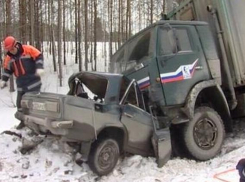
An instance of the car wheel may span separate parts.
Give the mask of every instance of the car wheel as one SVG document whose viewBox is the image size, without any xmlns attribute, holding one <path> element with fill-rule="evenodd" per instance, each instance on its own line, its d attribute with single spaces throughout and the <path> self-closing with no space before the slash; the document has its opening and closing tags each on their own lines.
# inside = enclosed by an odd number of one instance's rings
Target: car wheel
<svg viewBox="0 0 245 182">
<path fill-rule="evenodd" d="M 225 132 L 223 123 L 221 118 L 217 112 L 212 109 L 208 107 L 200 107 L 195 110 L 195 113 L 193 119 L 189 122 L 184 125 L 183 132 L 183 145 L 185 148 L 187 153 L 191 158 L 202 161 L 210 159 L 216 156 L 220 151 L 224 140 Z"/>
<path fill-rule="evenodd" d="M 88 164 L 91 170 L 97 174 L 97 175 L 101 176 L 109 174 L 114 168 L 117 163 L 119 156 L 119 147 L 117 141 L 113 139 L 109 138 L 103 138 L 105 139 L 95 141 L 95 142 L 92 147 L 90 155 L 89 154 Z"/>
</svg>

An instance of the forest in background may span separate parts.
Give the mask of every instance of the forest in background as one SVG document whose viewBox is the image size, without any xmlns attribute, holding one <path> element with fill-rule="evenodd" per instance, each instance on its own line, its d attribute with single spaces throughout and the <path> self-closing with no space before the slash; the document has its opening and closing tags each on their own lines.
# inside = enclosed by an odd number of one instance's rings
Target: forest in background
<svg viewBox="0 0 245 182">
<path fill-rule="evenodd" d="M 134 34 L 161 18 L 161 13 L 167 13 L 177 6 L 181 0 L 104 0 L 102 1 L 96 0 L 11 0 L 0 0 L 0 37 L 2 41 L 8 35 L 13 35 L 19 42 L 31 44 L 42 51 L 44 42 L 47 42 L 49 46 L 49 51 L 53 58 L 53 70 L 59 73 L 59 77 L 62 77 L 62 66 L 66 65 L 67 59 L 68 42 L 75 42 L 74 53 L 74 61 L 78 66 L 79 71 L 85 70 L 89 70 L 89 64 L 91 64 L 91 70 L 96 71 L 98 58 L 97 51 L 97 42 L 103 42 L 105 47 L 104 57 L 110 57 L 120 46 L 124 42 Z M 5 53 L 0 45 L 1 64 Z"/>
</svg>

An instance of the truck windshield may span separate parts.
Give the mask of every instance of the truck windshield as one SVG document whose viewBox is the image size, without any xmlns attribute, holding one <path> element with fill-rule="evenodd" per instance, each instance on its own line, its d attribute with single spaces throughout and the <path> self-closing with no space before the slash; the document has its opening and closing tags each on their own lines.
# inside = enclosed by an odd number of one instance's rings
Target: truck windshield
<svg viewBox="0 0 245 182">
<path fill-rule="evenodd" d="M 153 31 L 148 31 L 143 34 L 137 36 L 128 43 L 128 57 L 125 59 L 127 60 L 126 65 L 126 70 L 128 70 L 135 67 L 135 65 L 136 65 L 143 62 L 144 61 L 148 60 L 149 58 L 153 56 L 154 44 L 150 43 L 152 42 Z"/>
<path fill-rule="evenodd" d="M 155 50 L 154 35 L 154 29 L 150 29 L 143 32 L 135 36 L 126 43 L 113 55 L 110 61 L 110 66 L 109 71 L 113 73 L 121 73 L 129 69 L 134 68 L 134 66 L 145 61 L 150 60 L 149 58 L 152 58 L 154 54 Z"/>
</svg>

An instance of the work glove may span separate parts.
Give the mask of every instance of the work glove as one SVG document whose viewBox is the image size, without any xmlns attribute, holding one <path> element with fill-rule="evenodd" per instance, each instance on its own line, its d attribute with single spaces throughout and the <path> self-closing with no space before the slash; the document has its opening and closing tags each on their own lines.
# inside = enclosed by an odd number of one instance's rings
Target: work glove
<svg viewBox="0 0 245 182">
<path fill-rule="evenodd" d="M 36 73 L 35 74 L 40 77 L 43 75 L 44 75 L 44 69 L 36 69 Z"/>
<path fill-rule="evenodd" d="M 6 87 L 7 85 L 8 84 L 4 81 L 1 81 L 0 84 L 0 88 L 2 89 Z"/>
</svg>

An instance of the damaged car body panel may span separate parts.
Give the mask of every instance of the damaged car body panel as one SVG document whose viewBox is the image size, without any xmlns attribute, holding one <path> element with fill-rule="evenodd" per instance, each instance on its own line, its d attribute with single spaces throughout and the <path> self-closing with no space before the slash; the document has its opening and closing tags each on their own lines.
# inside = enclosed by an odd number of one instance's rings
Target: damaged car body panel
<svg viewBox="0 0 245 182">
<path fill-rule="evenodd" d="M 78 146 L 83 161 L 87 161 L 91 169 L 99 175 L 105 175 L 112 171 L 115 166 L 119 156 L 123 152 L 127 152 L 147 156 L 157 156 L 158 166 L 161 167 L 160 163 L 164 163 L 170 158 L 171 150 L 169 129 L 159 127 L 159 123 L 155 125 L 156 120 L 154 116 L 146 110 L 144 98 L 135 80 L 130 80 L 126 77 L 120 74 L 114 74 L 95 72 L 80 72 L 71 76 L 68 82 L 70 89 L 67 95 L 47 93 L 28 93 L 23 96 L 21 104 L 24 112 L 19 112 L 15 115 L 18 119 L 23 120 L 26 125 L 37 133 L 42 134 L 49 134 L 61 136 L 63 140 L 71 144 Z M 164 130 L 161 135 L 156 133 Z"/>
</svg>

